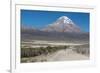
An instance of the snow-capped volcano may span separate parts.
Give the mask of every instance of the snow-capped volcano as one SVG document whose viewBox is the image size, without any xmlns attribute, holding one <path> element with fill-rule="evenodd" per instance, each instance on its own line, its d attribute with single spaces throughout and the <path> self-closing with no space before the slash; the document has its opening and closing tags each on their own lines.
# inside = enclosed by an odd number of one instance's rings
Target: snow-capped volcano
<svg viewBox="0 0 100 73">
<path fill-rule="evenodd" d="M 63 21 L 63 23 L 72 24 L 74 24 L 71 19 L 70 20 L 67 16 L 63 16 L 59 18 L 58 21 Z"/>
<path fill-rule="evenodd" d="M 54 32 L 52 31 L 59 32 L 80 32 L 80 28 L 69 18 L 66 16 L 62 16 L 58 18 L 54 23 L 50 24 L 45 28 L 44 27 L 43 31 L 52 32 L 50 31 Z"/>
</svg>

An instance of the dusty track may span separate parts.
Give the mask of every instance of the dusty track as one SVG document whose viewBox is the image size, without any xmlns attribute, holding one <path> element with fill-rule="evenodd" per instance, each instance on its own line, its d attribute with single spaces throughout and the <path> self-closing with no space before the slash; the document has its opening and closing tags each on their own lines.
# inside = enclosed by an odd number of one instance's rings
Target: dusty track
<svg viewBox="0 0 100 73">
<path fill-rule="evenodd" d="M 89 58 L 89 57 L 75 52 L 71 49 L 63 49 L 65 50 L 60 50 L 54 53 L 51 53 L 47 55 L 36 56 L 36 57 L 25 58 L 21 59 L 25 61 L 26 62 L 30 62 L 28 63 L 33 62 L 42 62 L 49 61 L 47 62 L 54 61 L 66 61 L 71 60 L 69 61 L 74 60 L 88 60 Z"/>
<path fill-rule="evenodd" d="M 88 59 L 88 57 L 81 54 L 75 53 L 77 52 L 72 51 L 72 49 L 65 49 L 67 50 L 62 50 L 58 51 L 53 54 L 49 55 L 47 59 L 49 61 L 59 61 L 72 60 L 83 60 Z"/>
</svg>

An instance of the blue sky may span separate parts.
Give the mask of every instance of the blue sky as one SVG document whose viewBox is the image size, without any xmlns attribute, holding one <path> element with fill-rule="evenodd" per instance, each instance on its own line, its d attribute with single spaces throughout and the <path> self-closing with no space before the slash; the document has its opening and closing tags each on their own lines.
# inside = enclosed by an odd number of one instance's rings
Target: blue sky
<svg viewBox="0 0 100 73">
<path fill-rule="evenodd" d="M 46 11 L 32 10 L 21 10 L 21 25 L 28 26 L 29 27 L 33 27 L 39 29 L 40 29 L 48 25 L 49 24 L 50 24 L 56 21 L 59 17 L 63 16 L 67 16 L 68 17 L 78 26 L 83 30 L 81 31 L 89 32 L 89 23 L 90 25 L 89 20 L 90 20 L 89 17 L 90 17 L 89 13 L 85 13 L 73 12 L 67 12 L 53 11 Z"/>
</svg>

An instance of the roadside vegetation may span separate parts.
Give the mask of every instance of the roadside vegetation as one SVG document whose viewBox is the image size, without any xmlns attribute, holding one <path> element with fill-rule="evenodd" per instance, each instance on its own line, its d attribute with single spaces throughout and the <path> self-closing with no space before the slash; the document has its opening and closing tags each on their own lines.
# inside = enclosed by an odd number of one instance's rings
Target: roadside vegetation
<svg viewBox="0 0 100 73">
<path fill-rule="evenodd" d="M 73 47 L 76 48 L 72 50 L 74 51 L 81 54 L 88 56 L 89 56 L 90 52 L 89 44 L 86 44 L 82 45 Z"/>
<path fill-rule="evenodd" d="M 58 46 L 50 47 L 52 46 L 48 46 L 46 47 L 40 47 L 36 48 L 38 47 L 34 48 L 29 48 L 31 47 L 27 48 L 29 47 L 25 48 L 27 47 L 22 47 L 21 50 L 21 58 L 29 57 L 33 57 L 41 55 L 47 55 L 47 54 L 55 52 L 62 49 L 66 49 L 70 47 L 68 46 Z"/>
</svg>

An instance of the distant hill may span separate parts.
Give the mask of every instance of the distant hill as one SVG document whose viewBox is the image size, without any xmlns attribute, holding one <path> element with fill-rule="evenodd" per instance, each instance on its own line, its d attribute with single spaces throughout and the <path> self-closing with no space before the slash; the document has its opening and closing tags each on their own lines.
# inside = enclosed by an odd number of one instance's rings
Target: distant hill
<svg viewBox="0 0 100 73">
<path fill-rule="evenodd" d="M 70 33 L 62 32 L 64 33 L 58 32 L 48 32 L 38 31 L 34 31 L 34 32 L 30 30 L 31 31 L 22 31 L 21 33 L 21 37 L 22 41 L 26 41 L 37 40 L 42 40 L 55 41 L 60 41 L 73 42 L 89 42 L 89 33 Z"/>
</svg>

